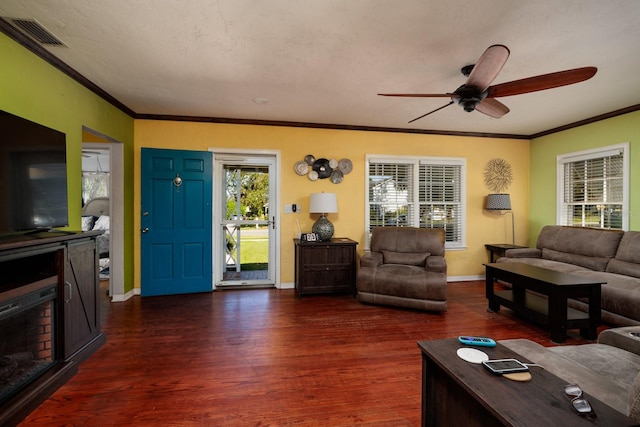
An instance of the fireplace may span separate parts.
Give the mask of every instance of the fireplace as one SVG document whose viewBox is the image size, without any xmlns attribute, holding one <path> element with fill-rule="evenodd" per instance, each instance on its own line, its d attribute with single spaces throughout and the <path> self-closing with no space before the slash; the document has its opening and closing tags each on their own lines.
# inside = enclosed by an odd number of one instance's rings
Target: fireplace
<svg viewBox="0 0 640 427">
<path fill-rule="evenodd" d="M 56 346 L 56 294 L 57 278 L 53 276 L 52 280 L 44 280 L 0 293 L 0 362 L 0 405 L 13 397 L 55 365 L 57 361 Z"/>
<path fill-rule="evenodd" d="M 75 374 L 80 363 L 105 343 L 106 337 L 100 330 L 99 293 L 96 238 L 101 232 L 89 232 L 35 233 L 14 233 L 0 236 L 0 426 L 15 426 Z"/>
</svg>

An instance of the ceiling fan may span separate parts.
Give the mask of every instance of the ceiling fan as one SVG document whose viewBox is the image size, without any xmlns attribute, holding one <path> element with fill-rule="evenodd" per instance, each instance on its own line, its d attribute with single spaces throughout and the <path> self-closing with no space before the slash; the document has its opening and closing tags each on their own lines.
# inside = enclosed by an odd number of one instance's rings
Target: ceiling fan
<svg viewBox="0 0 640 427">
<path fill-rule="evenodd" d="M 503 45 L 497 44 L 489 46 L 474 65 L 467 65 L 460 70 L 467 77 L 467 81 L 453 92 L 441 94 L 412 94 L 382 93 L 377 95 L 385 96 L 406 97 L 449 98 L 452 100 L 447 104 L 409 121 L 411 123 L 455 103 L 461 105 L 465 111 L 470 112 L 476 110 L 491 117 L 500 118 L 510 111 L 508 107 L 494 98 L 516 95 L 549 89 L 577 83 L 590 79 L 596 74 L 597 68 L 592 66 L 573 69 L 536 76 L 490 86 L 502 69 L 508 58 L 510 53 L 509 49 Z"/>
</svg>

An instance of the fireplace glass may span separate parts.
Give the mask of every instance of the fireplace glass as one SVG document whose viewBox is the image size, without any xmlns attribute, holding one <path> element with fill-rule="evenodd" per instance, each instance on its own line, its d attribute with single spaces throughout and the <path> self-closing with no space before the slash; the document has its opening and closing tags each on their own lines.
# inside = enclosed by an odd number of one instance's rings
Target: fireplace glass
<svg viewBox="0 0 640 427">
<path fill-rule="evenodd" d="M 0 404 L 14 396 L 50 368 L 56 363 L 55 340 L 56 285 L 49 286 L 28 292 L 22 295 L 18 292 L 13 291 L 0 294 L 1 299 L 4 295 L 4 300 L 0 299 Z M 6 299 L 8 293 L 10 298 Z"/>
</svg>

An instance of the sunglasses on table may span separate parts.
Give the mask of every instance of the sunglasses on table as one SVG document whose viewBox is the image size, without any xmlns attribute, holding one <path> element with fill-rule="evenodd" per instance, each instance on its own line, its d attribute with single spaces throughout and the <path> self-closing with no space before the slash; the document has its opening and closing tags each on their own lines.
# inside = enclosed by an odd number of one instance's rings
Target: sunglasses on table
<svg viewBox="0 0 640 427">
<path fill-rule="evenodd" d="M 580 415 L 596 418 L 596 413 L 592 408 L 590 404 L 583 396 L 583 390 L 579 386 L 575 384 L 566 385 L 564 390 L 566 395 L 571 398 L 571 403 L 574 410 Z"/>
</svg>

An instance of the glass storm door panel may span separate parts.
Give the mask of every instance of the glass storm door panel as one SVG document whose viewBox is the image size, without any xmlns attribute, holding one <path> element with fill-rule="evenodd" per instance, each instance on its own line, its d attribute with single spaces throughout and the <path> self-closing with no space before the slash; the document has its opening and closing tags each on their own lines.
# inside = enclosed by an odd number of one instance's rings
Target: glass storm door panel
<svg viewBox="0 0 640 427">
<path fill-rule="evenodd" d="M 214 271 L 216 287 L 235 286 L 251 286 L 262 287 L 275 285 L 275 275 L 272 267 L 275 250 L 274 240 L 275 218 L 270 209 L 270 204 L 273 199 L 273 169 L 276 164 L 272 156 L 253 156 L 239 158 L 235 155 L 216 159 L 216 172 L 222 176 L 218 183 L 218 192 L 220 196 L 219 213 L 219 248 L 217 252 L 222 255 L 214 263 Z"/>
</svg>

